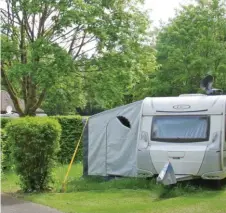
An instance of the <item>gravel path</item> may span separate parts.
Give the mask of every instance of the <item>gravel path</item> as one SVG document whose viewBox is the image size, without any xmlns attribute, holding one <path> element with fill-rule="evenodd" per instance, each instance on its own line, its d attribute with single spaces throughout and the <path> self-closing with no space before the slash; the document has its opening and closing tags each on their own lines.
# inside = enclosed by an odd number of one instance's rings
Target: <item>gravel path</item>
<svg viewBox="0 0 226 213">
<path fill-rule="evenodd" d="M 27 201 L 25 201 L 14 198 L 9 195 L 5 194 L 1 194 L 1 213 L 63 213 L 49 207 L 37 204 Z"/>
</svg>

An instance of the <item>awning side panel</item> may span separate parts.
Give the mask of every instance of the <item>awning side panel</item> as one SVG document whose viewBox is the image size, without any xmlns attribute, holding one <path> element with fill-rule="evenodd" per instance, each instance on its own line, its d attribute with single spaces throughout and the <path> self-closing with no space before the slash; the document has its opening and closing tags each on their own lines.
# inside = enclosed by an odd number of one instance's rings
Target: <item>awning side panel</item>
<svg viewBox="0 0 226 213">
<path fill-rule="evenodd" d="M 90 118 L 89 123 L 89 133 L 88 152 L 88 175 L 100 175 L 105 176 L 109 174 L 110 170 L 115 171 L 117 170 L 117 174 L 120 175 L 130 176 L 136 174 L 136 146 L 138 126 L 139 123 L 142 101 L 141 101 L 120 107 L 97 114 Z M 116 130 L 116 126 L 114 126 L 114 121 L 119 115 L 127 118 L 131 123 L 131 127 L 130 132 L 126 134 Z M 110 133 L 110 144 L 107 145 L 109 135 Z M 118 135 L 121 137 L 116 138 L 112 135 Z M 109 157 L 108 166 L 107 163 L 107 158 Z M 121 127 L 120 122 L 118 126 Z M 107 157 L 107 150 L 109 155 Z M 107 173 L 107 166 L 109 170 Z M 117 151 L 121 148 L 120 152 Z M 128 128 L 126 127 L 122 126 L 124 128 Z M 108 131 L 108 134 L 105 133 Z"/>
</svg>

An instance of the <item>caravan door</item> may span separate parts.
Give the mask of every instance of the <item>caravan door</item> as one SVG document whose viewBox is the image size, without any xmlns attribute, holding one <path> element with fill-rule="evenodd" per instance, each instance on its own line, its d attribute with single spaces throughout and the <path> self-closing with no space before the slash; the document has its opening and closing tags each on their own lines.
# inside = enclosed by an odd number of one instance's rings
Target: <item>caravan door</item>
<svg viewBox="0 0 226 213">
<path fill-rule="evenodd" d="M 210 120 L 213 118 L 216 124 L 217 120 L 220 125 L 222 116 L 216 116 L 212 118 L 208 115 L 157 115 L 152 117 L 151 132 L 151 136 L 150 153 L 155 169 L 159 174 L 166 162 L 170 161 L 176 174 L 187 175 L 196 175 L 198 172 L 202 164 L 206 149 L 211 140 L 210 133 L 211 135 L 211 124 Z"/>
</svg>

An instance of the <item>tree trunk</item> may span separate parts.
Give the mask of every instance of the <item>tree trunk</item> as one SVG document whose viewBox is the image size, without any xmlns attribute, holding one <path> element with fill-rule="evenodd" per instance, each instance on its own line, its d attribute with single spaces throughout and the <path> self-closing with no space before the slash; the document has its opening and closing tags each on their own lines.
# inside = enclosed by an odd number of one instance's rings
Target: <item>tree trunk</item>
<svg viewBox="0 0 226 213">
<path fill-rule="evenodd" d="M 24 116 L 24 112 L 23 112 L 19 103 L 19 101 L 15 91 L 6 74 L 3 66 L 3 62 L 1 65 L 1 77 L 7 90 L 14 105 L 14 106 L 18 113 L 20 117 Z"/>
</svg>

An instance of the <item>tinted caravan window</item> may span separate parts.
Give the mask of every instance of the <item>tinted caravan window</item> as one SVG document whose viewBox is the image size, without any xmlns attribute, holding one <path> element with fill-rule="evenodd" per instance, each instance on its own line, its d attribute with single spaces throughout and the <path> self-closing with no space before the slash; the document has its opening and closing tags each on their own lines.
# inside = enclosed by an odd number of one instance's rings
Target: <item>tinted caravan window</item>
<svg viewBox="0 0 226 213">
<path fill-rule="evenodd" d="M 154 116 L 152 121 L 151 138 L 152 141 L 174 142 L 197 142 L 208 141 L 209 139 L 209 134 L 210 120 L 208 116 Z"/>
</svg>

